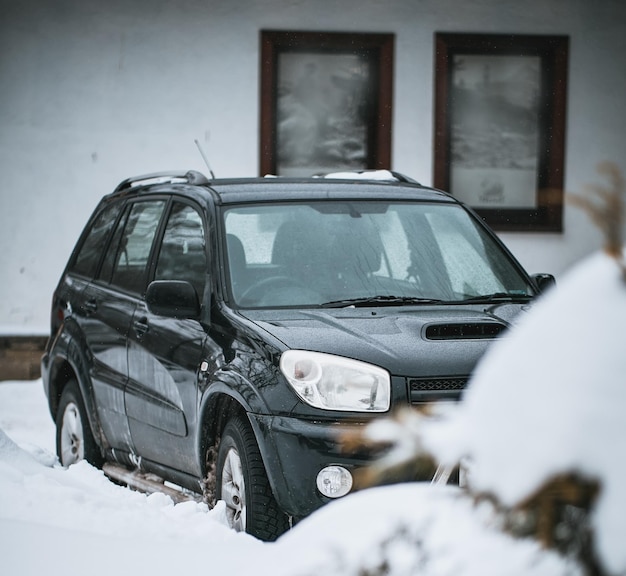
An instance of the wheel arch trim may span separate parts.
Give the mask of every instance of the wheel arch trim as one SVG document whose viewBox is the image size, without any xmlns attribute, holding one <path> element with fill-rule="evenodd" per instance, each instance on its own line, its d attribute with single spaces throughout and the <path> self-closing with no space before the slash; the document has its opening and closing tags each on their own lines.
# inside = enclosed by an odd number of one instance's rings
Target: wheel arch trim
<svg viewBox="0 0 626 576">
<path fill-rule="evenodd" d="M 48 402 L 51 415 L 55 421 L 63 389 L 72 378 L 76 379 L 87 415 L 90 428 L 99 448 L 104 451 L 107 444 L 100 423 L 94 400 L 93 388 L 87 367 L 88 363 L 84 355 L 84 347 L 80 346 L 75 337 L 65 331 L 56 341 L 55 345 L 48 355 L 48 372 L 47 376 L 48 396 Z"/>
<path fill-rule="evenodd" d="M 283 501 L 283 495 L 287 493 L 287 489 L 276 445 L 270 435 L 265 432 L 265 428 L 262 423 L 264 417 L 253 411 L 244 397 L 230 386 L 221 382 L 212 383 L 210 392 L 204 396 L 200 413 L 201 423 L 199 427 L 198 448 L 203 479 L 207 475 L 210 465 L 206 458 L 207 450 L 213 449 L 214 464 L 217 464 L 217 452 L 219 444 L 219 437 L 229 419 L 237 415 L 245 419 L 249 424 L 255 437 L 272 491 L 280 507 L 284 509 L 287 503 Z"/>
</svg>

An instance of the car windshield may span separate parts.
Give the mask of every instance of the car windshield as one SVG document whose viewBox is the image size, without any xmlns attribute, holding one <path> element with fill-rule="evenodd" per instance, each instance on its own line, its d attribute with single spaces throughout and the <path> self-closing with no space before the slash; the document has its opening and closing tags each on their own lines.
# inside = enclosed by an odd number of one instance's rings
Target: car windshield
<svg viewBox="0 0 626 576">
<path fill-rule="evenodd" d="M 242 308 L 375 306 L 492 300 L 523 300 L 534 294 L 524 275 L 494 239 L 460 205 L 444 203 L 366 201 L 326 202 L 263 204 L 231 207 L 224 210 L 227 263 L 230 297 L 235 305 Z"/>
</svg>

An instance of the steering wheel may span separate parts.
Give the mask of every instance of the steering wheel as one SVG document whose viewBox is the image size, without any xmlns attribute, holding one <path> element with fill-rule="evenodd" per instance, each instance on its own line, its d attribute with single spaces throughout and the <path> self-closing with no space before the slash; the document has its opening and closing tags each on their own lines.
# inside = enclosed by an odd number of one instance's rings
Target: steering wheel
<svg viewBox="0 0 626 576">
<path fill-rule="evenodd" d="M 255 283 L 244 291 L 240 298 L 241 303 L 250 303 L 260 301 L 266 292 L 272 290 L 288 288 L 296 288 L 304 290 L 308 290 L 302 283 L 288 276 L 278 275 L 265 278 Z"/>
</svg>

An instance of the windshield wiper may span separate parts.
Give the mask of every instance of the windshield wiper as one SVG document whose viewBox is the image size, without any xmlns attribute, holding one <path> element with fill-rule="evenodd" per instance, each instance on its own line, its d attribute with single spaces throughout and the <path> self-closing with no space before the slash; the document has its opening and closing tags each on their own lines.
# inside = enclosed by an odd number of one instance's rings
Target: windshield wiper
<svg viewBox="0 0 626 576">
<path fill-rule="evenodd" d="M 325 308 L 360 307 L 364 307 L 372 305 L 387 306 L 440 303 L 442 301 L 438 299 L 414 297 L 387 295 L 372 296 L 346 299 L 327 302 L 320 305 Z"/>
<path fill-rule="evenodd" d="M 504 301 L 511 302 L 528 301 L 533 297 L 527 294 L 517 293 L 495 292 L 497 293 L 478 295 L 459 300 L 452 301 L 452 303 L 472 303 L 495 302 Z"/>
</svg>

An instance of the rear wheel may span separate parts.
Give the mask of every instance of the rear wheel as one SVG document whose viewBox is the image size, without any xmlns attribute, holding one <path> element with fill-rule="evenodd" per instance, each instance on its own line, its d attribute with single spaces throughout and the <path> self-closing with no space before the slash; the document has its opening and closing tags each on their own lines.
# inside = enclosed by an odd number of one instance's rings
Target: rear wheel
<svg viewBox="0 0 626 576">
<path fill-rule="evenodd" d="M 225 501 L 229 525 L 236 530 L 245 531 L 263 540 L 272 541 L 289 528 L 288 517 L 280 510 L 272 492 L 254 434 L 247 422 L 236 416 L 228 422 L 223 432 L 218 452 L 217 467 L 217 499 Z"/>
<path fill-rule="evenodd" d="M 70 380 L 66 385 L 62 393 L 56 420 L 56 446 L 58 458 L 63 466 L 68 466 L 82 460 L 86 460 L 93 465 L 99 467 L 103 464 L 103 460 L 91 430 L 82 398 L 78 385 L 75 380 Z"/>
</svg>

